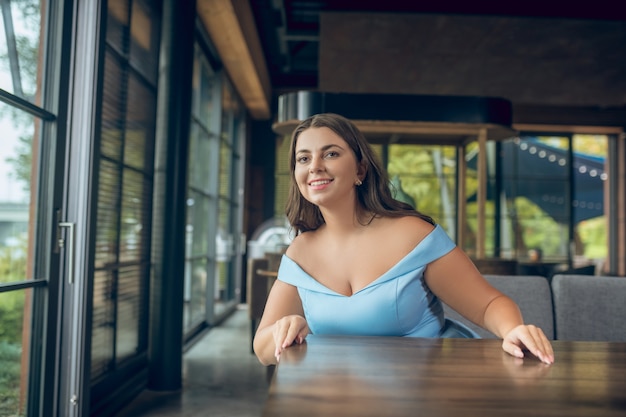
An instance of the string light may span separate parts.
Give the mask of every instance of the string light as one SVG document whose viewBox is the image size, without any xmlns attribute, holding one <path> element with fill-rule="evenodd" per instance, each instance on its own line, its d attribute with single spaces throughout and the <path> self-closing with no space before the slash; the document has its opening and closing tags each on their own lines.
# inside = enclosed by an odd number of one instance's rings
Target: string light
<svg viewBox="0 0 626 417">
<path fill-rule="evenodd" d="M 545 150 L 538 150 L 537 146 L 532 146 L 517 137 L 514 141 L 521 151 L 526 151 L 532 155 L 536 155 L 540 158 L 545 159 L 551 163 L 558 163 L 559 166 L 564 166 L 567 164 L 567 160 L 556 153 Z M 602 169 L 592 168 L 581 162 L 575 162 L 574 167 L 581 174 L 586 174 L 593 178 L 599 177 L 600 181 L 605 181 L 608 179 L 608 175 Z M 598 210 L 602 210 L 602 203 L 590 201 L 572 200 L 572 207 L 583 209 Z M 564 198 L 553 196 L 555 195 L 543 194 L 542 200 L 553 204 L 562 205 L 565 203 Z"/>
</svg>

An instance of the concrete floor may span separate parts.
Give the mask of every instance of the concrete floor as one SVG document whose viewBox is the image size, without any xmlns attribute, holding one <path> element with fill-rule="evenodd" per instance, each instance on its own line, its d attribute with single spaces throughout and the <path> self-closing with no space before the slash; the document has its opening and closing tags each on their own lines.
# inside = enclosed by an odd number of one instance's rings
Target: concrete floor
<svg viewBox="0 0 626 417">
<path fill-rule="evenodd" d="M 115 417 L 208 417 L 260 417 L 268 394 L 270 371 L 260 364 L 250 349 L 250 325 L 247 309 L 243 306 L 219 326 L 212 329 L 184 355 L 183 370 L 183 390 L 165 393 L 145 391 Z"/>
</svg>

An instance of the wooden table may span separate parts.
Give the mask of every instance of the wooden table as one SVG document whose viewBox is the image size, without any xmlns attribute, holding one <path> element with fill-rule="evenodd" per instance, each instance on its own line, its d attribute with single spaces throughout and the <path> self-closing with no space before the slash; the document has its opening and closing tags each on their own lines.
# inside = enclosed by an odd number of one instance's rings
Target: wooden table
<svg viewBox="0 0 626 417">
<path fill-rule="evenodd" d="M 555 363 L 547 366 L 534 358 L 519 359 L 502 352 L 500 339 L 434 339 L 412 338 L 324 336 L 309 335 L 306 343 L 288 348 L 282 355 L 273 378 L 263 417 L 284 416 L 375 416 L 379 417 L 402 416 L 568 416 L 602 417 L 607 416 L 626 416 L 626 343 L 554 341 Z"/>
</svg>

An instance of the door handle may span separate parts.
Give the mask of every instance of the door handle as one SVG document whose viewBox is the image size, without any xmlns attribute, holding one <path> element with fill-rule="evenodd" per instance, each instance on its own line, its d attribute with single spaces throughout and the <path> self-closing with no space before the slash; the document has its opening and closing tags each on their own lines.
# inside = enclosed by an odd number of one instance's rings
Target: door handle
<svg viewBox="0 0 626 417">
<path fill-rule="evenodd" d="M 67 249 L 67 258 L 68 268 L 67 266 L 68 281 L 69 285 L 74 283 L 74 265 L 75 249 L 74 245 L 75 235 L 75 224 L 70 222 L 60 222 L 58 226 L 60 227 L 67 228 L 67 238 L 65 239 L 59 239 L 59 246 Z M 67 239 L 67 246 L 65 243 Z"/>
</svg>

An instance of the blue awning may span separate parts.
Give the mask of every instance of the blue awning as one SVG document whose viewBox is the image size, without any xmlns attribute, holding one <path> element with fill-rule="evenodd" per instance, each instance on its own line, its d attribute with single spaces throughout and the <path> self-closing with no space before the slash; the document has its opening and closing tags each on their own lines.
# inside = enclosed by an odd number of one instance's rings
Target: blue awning
<svg viewBox="0 0 626 417">
<path fill-rule="evenodd" d="M 569 218 L 569 208 L 567 198 L 569 191 L 569 170 L 573 169 L 573 179 L 574 183 L 572 201 L 573 217 L 572 222 L 576 224 L 582 221 L 604 215 L 604 183 L 606 179 L 605 160 L 602 158 L 574 151 L 572 165 L 568 164 L 568 154 L 566 150 L 554 147 L 542 142 L 535 138 L 526 139 L 522 141 L 507 141 L 502 143 L 501 154 L 503 190 L 508 200 L 519 196 L 528 198 L 559 223 L 567 223 Z M 476 156 L 468 160 L 468 167 L 476 169 Z M 488 199 L 492 199 L 493 189 L 488 189 Z M 468 201 L 476 200 L 475 194 Z"/>
</svg>

